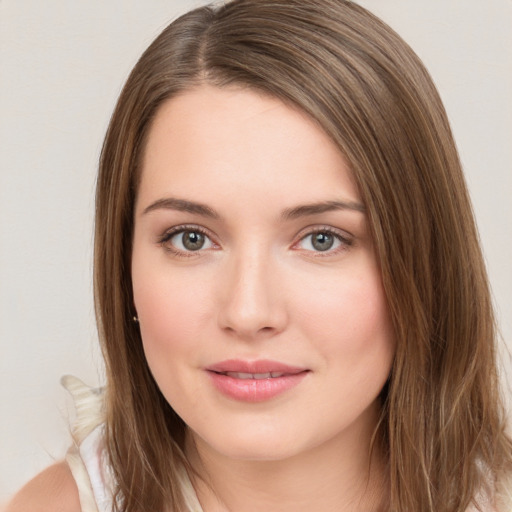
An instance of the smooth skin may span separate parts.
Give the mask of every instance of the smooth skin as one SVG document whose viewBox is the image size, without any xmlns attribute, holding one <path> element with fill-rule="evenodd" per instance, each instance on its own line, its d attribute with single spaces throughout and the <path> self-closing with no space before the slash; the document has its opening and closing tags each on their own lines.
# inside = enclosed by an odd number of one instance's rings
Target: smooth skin
<svg viewBox="0 0 512 512">
<path fill-rule="evenodd" d="M 188 456 L 212 489 L 196 481 L 199 498 L 206 511 L 373 511 L 378 491 L 385 478 L 379 453 L 375 453 L 372 475 L 368 475 L 370 441 L 380 412 L 377 398 L 388 377 L 394 354 L 394 340 L 378 267 L 363 205 L 346 160 L 329 138 L 308 116 L 276 99 L 243 88 L 218 88 L 204 85 L 167 101 L 157 114 L 148 139 L 136 205 L 132 266 L 134 300 L 148 364 L 165 397 L 189 427 Z M 233 359 L 246 361 L 271 360 L 306 369 L 307 374 L 298 385 L 271 399 L 255 403 L 233 399 L 213 387 L 208 368 L 218 362 Z"/>
<path fill-rule="evenodd" d="M 62 461 L 46 469 L 23 487 L 6 507 L 2 512 L 81 512 L 81 508 L 78 495 L 78 490 L 69 468 L 66 462 Z"/>
</svg>

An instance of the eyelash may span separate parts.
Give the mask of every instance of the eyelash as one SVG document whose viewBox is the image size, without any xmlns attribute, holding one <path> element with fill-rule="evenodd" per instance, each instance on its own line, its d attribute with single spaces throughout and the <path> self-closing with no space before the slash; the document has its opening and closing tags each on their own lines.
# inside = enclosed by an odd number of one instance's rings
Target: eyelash
<svg viewBox="0 0 512 512">
<path fill-rule="evenodd" d="M 340 242 L 340 246 L 334 250 L 316 251 L 304 250 L 314 254 L 314 257 L 322 257 L 333 256 L 350 248 L 353 244 L 353 239 L 345 233 L 333 228 L 329 226 L 321 226 L 313 228 L 307 228 L 299 234 L 299 240 L 291 247 L 295 247 L 307 238 L 316 234 L 323 233 L 331 235 Z M 168 230 L 159 237 L 158 242 L 165 250 L 176 256 L 184 258 L 197 256 L 197 254 L 203 252 L 202 248 L 196 251 L 183 251 L 167 243 L 176 235 L 187 231 L 199 233 L 208 238 L 213 244 L 219 246 L 213 240 L 208 231 L 197 225 L 179 225 Z"/>
</svg>

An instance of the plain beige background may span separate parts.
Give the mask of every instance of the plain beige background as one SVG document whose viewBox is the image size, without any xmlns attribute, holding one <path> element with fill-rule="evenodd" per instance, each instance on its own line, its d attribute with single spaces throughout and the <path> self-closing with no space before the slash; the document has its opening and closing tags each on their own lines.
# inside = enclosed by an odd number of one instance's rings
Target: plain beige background
<svg viewBox="0 0 512 512">
<path fill-rule="evenodd" d="M 94 386 L 102 382 L 102 367 L 94 327 L 91 282 L 92 218 L 96 163 L 107 123 L 123 82 L 142 51 L 171 19 L 204 1 L 185 0 L 0 0 L 0 455 L 0 503 L 20 485 L 53 460 L 62 457 L 69 442 L 67 419 L 69 403 L 59 384 L 60 375 L 72 373 Z M 470 186 L 504 338 L 512 345 L 512 185 L 512 101 L 512 2 L 508 0 L 360 0 L 362 4 L 383 18 L 411 44 L 429 68 L 446 104 Z M 508 356 L 503 359 L 510 380 L 512 365 Z"/>
</svg>

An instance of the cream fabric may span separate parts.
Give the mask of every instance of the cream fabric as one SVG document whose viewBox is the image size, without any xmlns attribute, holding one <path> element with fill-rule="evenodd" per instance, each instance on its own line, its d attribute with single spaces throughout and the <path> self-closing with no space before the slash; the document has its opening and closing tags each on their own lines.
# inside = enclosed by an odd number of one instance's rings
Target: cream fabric
<svg viewBox="0 0 512 512">
<path fill-rule="evenodd" d="M 111 512 L 113 503 L 112 491 L 113 487 L 113 477 L 110 471 L 103 444 L 104 424 L 104 395 L 103 388 L 91 388 L 74 376 L 66 376 L 61 379 L 62 385 L 71 393 L 75 406 L 76 416 L 72 430 L 73 444 L 66 454 L 66 460 L 70 468 L 78 488 L 82 512 Z M 181 474 L 181 483 L 188 512 L 203 512 L 189 478 L 184 469 Z"/>
<path fill-rule="evenodd" d="M 103 390 L 99 388 L 91 388 L 75 377 L 66 376 L 61 379 L 61 384 L 71 393 L 75 406 L 76 416 L 72 430 L 73 443 L 66 455 L 66 460 L 70 468 L 78 488 L 82 512 L 110 512 L 112 508 L 112 501 L 111 484 L 106 463 L 102 443 L 104 418 L 103 403 Z"/>
</svg>

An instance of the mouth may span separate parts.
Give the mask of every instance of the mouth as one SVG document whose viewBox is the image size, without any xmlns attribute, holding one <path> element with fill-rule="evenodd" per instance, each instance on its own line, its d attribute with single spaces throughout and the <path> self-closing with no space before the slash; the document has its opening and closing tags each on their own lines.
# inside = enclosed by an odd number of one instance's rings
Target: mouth
<svg viewBox="0 0 512 512">
<path fill-rule="evenodd" d="M 261 402 L 269 400 L 290 390 L 299 384 L 310 371 L 306 368 L 293 366 L 274 361 L 264 360 L 255 361 L 227 360 L 205 368 L 208 375 L 216 390 L 230 399 L 246 402 Z"/>
<path fill-rule="evenodd" d="M 266 360 L 260 360 L 250 361 L 235 359 L 231 359 L 222 361 L 206 367 L 206 370 L 221 374 L 237 374 L 241 378 L 251 378 L 260 379 L 276 377 L 280 377 L 283 375 L 291 375 L 307 371 L 307 368 L 286 364 L 278 361 Z"/>
<path fill-rule="evenodd" d="M 232 372 L 214 372 L 220 375 L 226 375 L 226 376 L 238 379 L 251 379 L 260 380 L 265 379 L 276 378 L 281 377 L 288 374 L 282 372 L 278 372 L 256 373 Z"/>
</svg>

